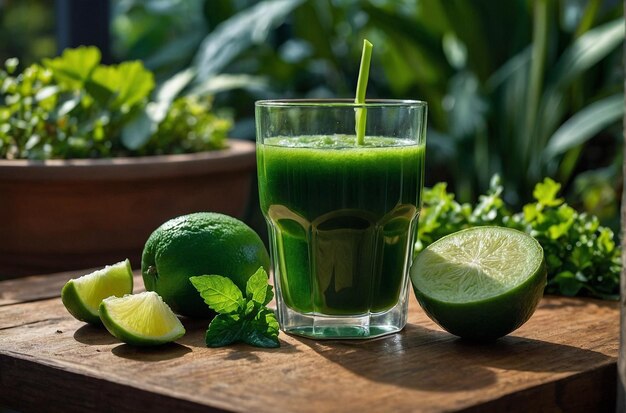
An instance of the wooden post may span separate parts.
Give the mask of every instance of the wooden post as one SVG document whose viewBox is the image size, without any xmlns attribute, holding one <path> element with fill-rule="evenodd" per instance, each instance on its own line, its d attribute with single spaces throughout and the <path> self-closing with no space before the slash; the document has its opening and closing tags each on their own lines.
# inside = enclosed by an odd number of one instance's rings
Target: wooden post
<svg viewBox="0 0 626 413">
<path fill-rule="evenodd" d="M 56 0 L 55 4 L 56 8 L 58 52 L 59 54 L 66 48 L 71 48 L 83 45 L 91 45 L 96 46 L 101 50 L 103 63 L 111 63 L 110 48 L 110 0 Z"/>
<path fill-rule="evenodd" d="M 624 185 L 622 191 L 621 222 L 621 237 L 622 259 L 621 284 L 621 298 L 620 345 L 620 350 L 618 362 L 618 397 L 616 410 L 618 413 L 622 412 L 626 412 L 626 253 L 624 249 L 626 245 L 626 128 L 626 111 L 625 111 L 623 123 L 624 151 L 624 155 L 623 177 Z M 624 66 L 626 69 L 626 44 L 624 47 Z M 624 84 L 626 91 L 626 76 Z M 626 7 L 626 0 L 624 2 Z"/>
</svg>

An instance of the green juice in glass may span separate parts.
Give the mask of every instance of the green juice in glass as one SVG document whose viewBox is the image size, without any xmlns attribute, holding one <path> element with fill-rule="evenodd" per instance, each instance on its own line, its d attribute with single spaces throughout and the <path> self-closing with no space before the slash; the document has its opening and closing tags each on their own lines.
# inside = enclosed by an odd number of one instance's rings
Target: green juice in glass
<svg viewBox="0 0 626 413">
<path fill-rule="evenodd" d="M 269 226 L 277 292 L 281 295 L 285 305 L 298 313 L 325 316 L 354 316 L 381 313 L 393 308 L 406 293 L 407 273 L 415 239 L 424 168 L 424 147 L 413 140 L 366 136 L 364 145 L 356 145 L 356 136 L 329 135 L 325 136 L 270 137 L 258 144 L 257 153 L 260 204 Z"/>
</svg>

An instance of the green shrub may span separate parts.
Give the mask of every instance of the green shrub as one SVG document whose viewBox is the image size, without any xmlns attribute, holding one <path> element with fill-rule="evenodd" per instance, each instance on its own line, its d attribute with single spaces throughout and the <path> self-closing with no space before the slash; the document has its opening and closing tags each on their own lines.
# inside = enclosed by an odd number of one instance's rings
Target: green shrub
<svg viewBox="0 0 626 413">
<path fill-rule="evenodd" d="M 0 70 L 0 158 L 17 159 L 43 159 L 98 158 L 192 152 L 223 148 L 231 122 L 215 115 L 211 110 L 211 98 L 207 96 L 190 96 L 150 103 L 150 95 L 155 86 L 153 74 L 138 61 L 123 62 L 117 65 L 100 64 L 101 54 L 94 46 L 66 50 L 62 56 L 29 66 L 17 75 L 17 59 L 8 59 L 4 70 Z"/>
</svg>

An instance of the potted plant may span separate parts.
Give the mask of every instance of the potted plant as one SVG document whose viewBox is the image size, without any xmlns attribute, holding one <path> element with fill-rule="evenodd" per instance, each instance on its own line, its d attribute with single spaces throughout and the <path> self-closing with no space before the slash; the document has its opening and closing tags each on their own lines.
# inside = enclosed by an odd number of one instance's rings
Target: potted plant
<svg viewBox="0 0 626 413">
<path fill-rule="evenodd" d="M 0 227 L 0 278 L 102 265 L 128 257 L 137 265 L 145 241 L 153 229 L 169 218 L 194 211 L 209 210 L 241 217 L 245 210 L 255 167 L 254 143 L 227 139 L 231 122 L 212 113 L 210 96 L 175 97 L 173 92 L 161 89 L 152 102 L 150 96 L 155 86 L 152 74 L 138 61 L 109 66 L 100 64 L 100 52 L 93 46 L 67 50 L 59 57 L 26 68 L 18 76 L 16 59 L 9 59 L 0 74 L 0 212 L 5 218 Z"/>
</svg>

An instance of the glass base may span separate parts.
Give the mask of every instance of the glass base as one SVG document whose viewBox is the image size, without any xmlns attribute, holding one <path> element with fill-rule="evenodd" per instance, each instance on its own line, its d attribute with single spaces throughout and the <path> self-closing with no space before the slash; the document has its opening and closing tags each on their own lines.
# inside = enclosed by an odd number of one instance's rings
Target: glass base
<svg viewBox="0 0 626 413">
<path fill-rule="evenodd" d="M 407 321 L 408 296 L 406 295 L 393 307 L 389 310 L 384 312 L 353 316 L 332 316 L 317 314 L 301 314 L 284 305 L 279 304 L 278 312 L 281 329 L 286 333 L 314 339 L 369 339 L 399 332 L 403 329 Z"/>
</svg>

